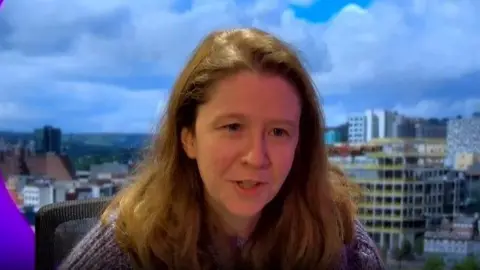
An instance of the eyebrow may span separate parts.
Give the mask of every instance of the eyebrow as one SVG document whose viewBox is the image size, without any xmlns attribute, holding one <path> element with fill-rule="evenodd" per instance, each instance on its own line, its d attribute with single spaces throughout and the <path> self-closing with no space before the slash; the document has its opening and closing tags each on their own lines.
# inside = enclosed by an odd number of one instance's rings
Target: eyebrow
<svg viewBox="0 0 480 270">
<path fill-rule="evenodd" d="M 213 123 L 218 123 L 227 119 L 238 119 L 243 120 L 247 118 L 244 114 L 238 113 L 228 113 L 226 114 L 222 114 L 215 116 Z M 296 121 L 291 119 L 287 119 L 271 118 L 273 119 L 268 119 L 268 122 L 272 124 L 285 125 L 286 125 L 292 128 L 297 128 L 299 125 L 298 121 Z"/>
</svg>

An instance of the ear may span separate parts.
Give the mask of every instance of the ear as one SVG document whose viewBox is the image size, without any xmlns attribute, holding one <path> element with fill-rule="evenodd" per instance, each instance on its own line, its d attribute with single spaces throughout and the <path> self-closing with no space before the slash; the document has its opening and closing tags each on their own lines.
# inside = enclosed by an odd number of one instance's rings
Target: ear
<svg viewBox="0 0 480 270">
<path fill-rule="evenodd" d="M 194 136 L 192 132 L 187 128 L 183 128 L 181 132 L 181 140 L 183 148 L 186 154 L 189 158 L 194 159 L 196 158 L 196 148 Z"/>
</svg>

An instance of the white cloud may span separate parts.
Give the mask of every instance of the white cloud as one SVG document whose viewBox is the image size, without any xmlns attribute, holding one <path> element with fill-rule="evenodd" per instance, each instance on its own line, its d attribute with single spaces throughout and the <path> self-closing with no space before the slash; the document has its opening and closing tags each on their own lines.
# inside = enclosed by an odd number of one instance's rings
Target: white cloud
<svg viewBox="0 0 480 270">
<path fill-rule="evenodd" d="M 454 116 L 458 114 L 464 116 L 468 116 L 476 112 L 480 112 L 480 98 L 471 98 L 469 99 L 464 99 L 452 102 L 435 100 L 422 100 L 414 104 L 406 105 L 399 104 L 394 107 L 394 110 L 398 111 L 399 113 L 411 116 L 430 117 L 434 115 L 442 117 Z"/>
<path fill-rule="evenodd" d="M 67 101 L 64 103 L 58 103 L 54 105 L 56 111 L 63 111 L 69 114 L 69 121 L 84 121 L 90 125 L 96 127 L 95 131 L 100 132 L 111 132 L 115 131 L 130 132 L 135 132 L 140 130 L 149 131 L 153 130 L 158 119 L 156 112 L 164 106 L 163 101 L 166 100 L 166 91 L 163 89 L 148 89 L 133 91 L 122 87 L 118 87 L 104 84 L 99 84 L 80 82 L 58 82 L 50 93 L 57 96 L 58 100 Z M 71 104 L 78 104 L 78 107 L 71 108 Z"/>
<path fill-rule="evenodd" d="M 35 112 L 37 117 L 46 121 L 73 122 L 54 118 L 73 117 L 80 129 L 105 130 L 148 130 L 151 114 L 155 112 L 158 103 L 165 102 L 166 90 L 137 90 L 90 81 L 91 78 L 104 79 L 113 76 L 130 77 L 133 82 L 137 73 L 173 78 L 199 40 L 208 32 L 214 29 L 245 25 L 253 25 L 274 32 L 297 47 L 307 61 L 313 76 L 322 95 L 357 94 L 363 91 L 378 91 L 378 98 L 386 99 L 399 93 L 408 94 L 443 80 L 453 80 L 480 70 L 480 37 L 477 33 L 480 23 L 476 16 L 480 10 L 480 2 L 473 0 L 432 0 L 376 1 L 368 10 L 349 4 L 327 24 L 318 24 L 296 17 L 289 4 L 308 6 L 315 0 L 226 1 L 194 0 L 189 10 L 179 11 L 179 2 L 174 0 L 145 0 L 134 2 L 125 0 L 83 1 L 39 0 L 5 1 L 0 22 L 0 104 L 6 104 L 0 114 L 7 124 L 14 128 L 30 121 L 22 120 L 21 112 Z M 433 96 L 414 106 L 398 106 L 402 110 L 425 115 L 445 112 Z M 325 106 L 329 122 L 336 123 L 354 109 L 343 101 Z M 463 107 L 451 105 L 451 114 L 466 111 Z M 96 111 L 97 106 L 109 108 L 108 112 Z M 86 120 L 75 118 L 79 111 Z"/>
<path fill-rule="evenodd" d="M 393 85 L 398 82 L 407 82 L 411 83 L 442 80 L 461 77 L 460 76 L 480 70 L 480 55 L 477 49 L 480 44 L 480 37 L 474 33 L 480 26 L 480 22 L 475 15 L 480 9 L 480 2 L 467 0 L 457 1 L 418 0 L 392 1 L 376 1 L 368 10 L 352 5 L 347 6 L 330 23 L 323 37 L 328 47 L 333 68 L 332 72 L 326 74 L 318 75 L 317 79 L 324 88 L 334 93 L 338 91 L 346 92 L 358 89 L 358 85 L 388 82 Z"/>
</svg>

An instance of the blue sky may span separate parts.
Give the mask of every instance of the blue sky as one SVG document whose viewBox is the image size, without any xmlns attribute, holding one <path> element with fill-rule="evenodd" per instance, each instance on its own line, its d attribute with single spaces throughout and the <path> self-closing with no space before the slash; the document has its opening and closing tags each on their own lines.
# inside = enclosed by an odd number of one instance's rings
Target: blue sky
<svg viewBox="0 0 480 270">
<path fill-rule="evenodd" d="M 205 34 L 215 29 L 243 26 L 254 26 L 276 34 L 298 48 L 317 86 L 322 99 L 329 125 L 340 124 L 350 114 L 355 114 L 368 109 L 391 109 L 407 115 L 428 117 L 439 116 L 469 115 L 480 107 L 480 37 L 477 33 L 480 28 L 480 0 L 362 0 L 354 1 L 328 0 L 117 0 L 49 0 L 6 0 L 0 11 L 0 130 L 28 131 L 44 124 L 59 126 L 67 132 L 146 132 L 151 131 L 161 112 L 173 81 L 192 50 Z"/>
</svg>

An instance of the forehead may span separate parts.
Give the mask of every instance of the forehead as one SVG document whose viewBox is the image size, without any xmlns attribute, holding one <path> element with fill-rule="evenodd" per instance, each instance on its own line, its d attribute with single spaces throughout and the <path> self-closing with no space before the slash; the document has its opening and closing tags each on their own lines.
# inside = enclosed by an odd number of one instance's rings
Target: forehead
<svg viewBox="0 0 480 270">
<path fill-rule="evenodd" d="M 280 76 L 256 73 L 252 72 L 242 72 L 226 78 L 220 81 L 213 87 L 211 96 L 205 107 L 211 110 L 212 115 L 231 112 L 243 114 L 251 116 L 279 117 L 290 118 L 292 121 L 300 117 L 300 102 L 297 89 L 291 84 Z"/>
</svg>

